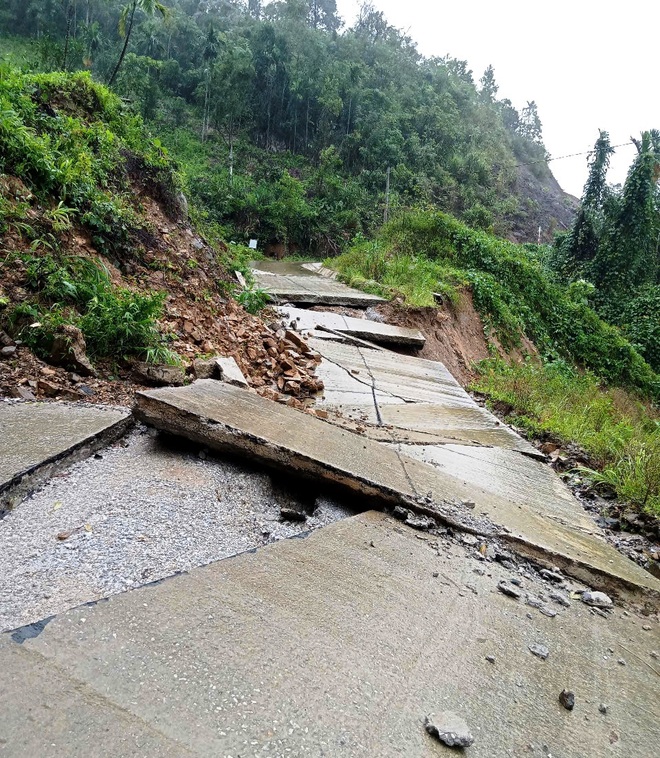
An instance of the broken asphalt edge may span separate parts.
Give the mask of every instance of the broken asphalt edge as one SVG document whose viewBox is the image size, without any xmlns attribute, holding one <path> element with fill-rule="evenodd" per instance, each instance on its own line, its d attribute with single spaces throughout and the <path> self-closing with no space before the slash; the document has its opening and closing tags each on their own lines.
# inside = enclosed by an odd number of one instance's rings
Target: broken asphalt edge
<svg viewBox="0 0 660 758">
<path fill-rule="evenodd" d="M 55 475 L 75 463 L 82 461 L 123 437 L 135 425 L 135 419 L 129 408 L 98 405 L 94 408 L 102 409 L 107 408 L 124 412 L 125 417 L 108 426 L 99 432 L 15 474 L 9 479 L 0 483 L 0 521 L 4 518 L 14 507 Z"/>
<path fill-rule="evenodd" d="M 316 460 L 304 454 L 245 431 L 240 432 L 220 422 L 168 404 L 168 419 L 161 415 L 163 399 L 150 397 L 149 392 L 138 392 L 133 412 L 137 419 L 158 429 L 229 454 L 259 463 L 270 469 L 285 469 L 303 478 L 320 478 L 349 494 L 371 501 L 369 505 L 383 510 L 383 506 L 402 506 L 416 513 L 431 517 L 444 525 L 479 536 L 497 538 L 518 554 L 545 568 L 561 567 L 566 574 L 587 584 L 610 592 L 621 599 L 656 609 L 660 608 L 660 592 L 607 572 L 582 560 L 576 559 L 525 538 L 516 537 L 489 519 L 477 518 L 470 513 L 463 513 L 457 505 L 449 502 L 425 502 L 423 498 L 414 498 L 360 476 Z"/>
</svg>

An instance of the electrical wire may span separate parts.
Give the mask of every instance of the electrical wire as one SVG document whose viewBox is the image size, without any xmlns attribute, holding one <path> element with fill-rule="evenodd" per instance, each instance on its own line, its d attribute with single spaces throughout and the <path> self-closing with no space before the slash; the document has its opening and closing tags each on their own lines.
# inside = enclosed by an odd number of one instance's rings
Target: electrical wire
<svg viewBox="0 0 660 758">
<path fill-rule="evenodd" d="M 515 165 L 518 167 L 527 166 L 539 163 L 547 163 L 552 161 L 592 154 L 596 151 L 592 150 L 567 155 L 547 158 L 537 160 L 526 163 L 519 163 Z M 610 147 L 613 149 L 635 144 L 631 141 L 626 143 L 623 143 L 616 145 Z"/>
</svg>

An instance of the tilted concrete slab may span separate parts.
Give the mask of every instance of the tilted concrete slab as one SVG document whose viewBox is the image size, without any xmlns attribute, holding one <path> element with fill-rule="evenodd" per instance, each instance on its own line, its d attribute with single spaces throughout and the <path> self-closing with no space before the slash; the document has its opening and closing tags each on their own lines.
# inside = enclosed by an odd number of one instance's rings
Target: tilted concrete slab
<svg viewBox="0 0 660 758">
<path fill-rule="evenodd" d="M 456 754 L 427 735 L 423 724 L 426 714 L 452 709 L 467 721 L 476 741 L 465 753 L 473 758 L 622 756 L 644 758 L 655 755 L 660 741 L 656 663 L 648 653 L 660 647 L 657 620 L 615 612 L 605 620 L 577 601 L 553 619 L 496 591 L 497 582 L 511 576 L 499 563 L 485 564 L 489 573 L 473 573 L 478 564 L 463 547 L 441 541 L 440 552 L 405 526 L 372 512 L 331 525 L 302 539 L 285 540 L 56 617 L 41 629 L 35 627 L 0 637 L 3 715 L 0 721 L 0 752 L 14 758 L 89 756 L 291 756 L 295 758 L 431 758 Z M 569 713 L 557 700 L 564 687 L 575 692 L 575 709 Z M 536 595 L 548 589 L 539 579 L 524 579 L 524 590 Z M 543 662 L 528 652 L 533 643 L 547 645 L 550 657 Z"/>
<path fill-rule="evenodd" d="M 228 451 L 295 474 L 322 480 L 341 487 L 361 497 L 371 496 L 385 502 L 404 504 L 462 528 L 479 533 L 502 533 L 502 538 L 546 565 L 560 565 L 570 574 L 588 582 L 606 583 L 610 591 L 644 596 L 656 604 L 660 598 L 660 582 L 614 549 L 593 529 L 585 530 L 581 506 L 569 496 L 530 501 L 518 489 L 540 486 L 547 482 L 543 467 L 528 469 L 507 489 L 488 480 L 472 483 L 473 458 L 457 455 L 451 471 L 405 456 L 398 450 L 251 393 L 213 380 L 202 380 L 184 388 L 173 387 L 137 393 L 135 413 L 138 418 L 161 429 L 223 451 Z M 533 460 L 519 455 L 516 460 L 533 466 Z M 460 503 L 464 500 L 475 504 L 474 511 Z M 510 476 L 502 466 L 501 477 Z"/>
<path fill-rule="evenodd" d="M 505 447 L 539 458 L 545 457 L 525 440 L 501 422 L 486 409 L 478 405 L 456 381 L 442 363 L 383 351 L 366 350 L 359 347 L 311 339 L 308 344 L 325 358 L 316 371 L 326 387 L 320 405 L 340 410 L 341 416 L 334 420 L 341 424 L 345 419 L 367 422 L 366 434 L 373 439 L 427 444 L 457 442 Z M 348 428 L 353 429 L 356 425 L 349 423 Z"/>
<path fill-rule="evenodd" d="M 366 319 L 355 318 L 336 313 L 315 311 L 286 306 L 282 306 L 276 309 L 288 322 L 295 323 L 298 330 L 306 332 L 314 331 L 320 326 L 340 333 L 358 337 L 381 344 L 392 344 L 422 348 L 427 340 L 419 330 L 395 326 Z"/>
<path fill-rule="evenodd" d="M 133 422 L 129 410 L 92 405 L 77 405 L 61 403 L 1 403 L 0 408 L 0 516 L 26 495 L 33 488 L 53 474 L 60 467 L 82 459 L 123 435 Z"/>
<path fill-rule="evenodd" d="M 252 272 L 257 286 L 267 292 L 271 299 L 277 302 L 303 303 L 310 305 L 340 305 L 364 307 L 380 302 L 386 302 L 383 298 L 351 288 L 329 277 L 318 276 L 316 272 L 305 269 L 301 263 L 285 261 L 260 261 L 253 264 Z"/>
</svg>

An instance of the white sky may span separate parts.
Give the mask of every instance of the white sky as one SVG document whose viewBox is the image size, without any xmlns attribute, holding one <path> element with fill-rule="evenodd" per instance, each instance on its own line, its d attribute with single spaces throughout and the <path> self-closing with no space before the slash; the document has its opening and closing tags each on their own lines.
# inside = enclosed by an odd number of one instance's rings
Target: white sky
<svg viewBox="0 0 660 758">
<path fill-rule="evenodd" d="M 426 57 L 450 55 L 468 62 L 476 82 L 490 63 L 494 67 L 499 99 L 509 98 L 520 111 L 528 99 L 536 101 L 543 126 L 543 139 L 550 154 L 557 157 L 591 149 L 601 128 L 609 131 L 613 145 L 627 142 L 642 131 L 660 127 L 660 87 L 653 73 L 657 70 L 658 34 L 660 30 L 660 3 L 656 0 L 628 0 L 624 3 L 599 0 L 555 0 L 548 2 L 529 0 L 456 0 L 447 4 L 438 0 L 372 0 L 377 9 L 383 11 L 390 24 L 404 31 L 416 41 L 420 52 Z M 580 197 L 587 174 L 586 156 L 553 161 L 549 165 L 564 190 Z M 635 154 L 634 146 L 618 148 L 608 176 L 610 182 L 623 182 L 628 167 Z M 360 0 L 337 0 L 338 11 L 349 27 L 357 15 Z"/>
</svg>

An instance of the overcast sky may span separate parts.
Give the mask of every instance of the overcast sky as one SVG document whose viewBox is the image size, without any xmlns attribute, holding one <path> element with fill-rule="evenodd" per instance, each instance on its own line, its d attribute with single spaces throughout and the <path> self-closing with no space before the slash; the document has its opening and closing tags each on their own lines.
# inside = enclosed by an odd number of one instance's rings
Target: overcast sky
<svg viewBox="0 0 660 758">
<path fill-rule="evenodd" d="M 407 32 L 417 43 L 419 51 L 427 57 L 449 55 L 467 61 L 477 82 L 488 65 L 492 63 L 499 88 L 498 98 L 509 98 L 519 110 L 531 99 L 537 102 L 546 147 L 554 158 L 591 149 L 601 128 L 609 131 L 613 145 L 629 142 L 631 136 L 652 128 L 660 128 L 660 93 L 654 73 L 657 69 L 658 34 L 660 30 L 660 3 L 656 0 L 631 0 L 616 3 L 593 0 L 554 0 L 548 3 L 529 0 L 457 0 L 448 4 L 437 0 L 372 0 L 375 7 L 383 11 L 390 24 Z M 551 161 L 551 169 L 565 191 L 580 196 L 587 174 L 586 156 Z M 622 182 L 635 152 L 633 145 L 617 149 L 608 178 L 610 182 Z M 349 27 L 355 19 L 360 0 L 336 0 L 339 12 Z"/>
</svg>

